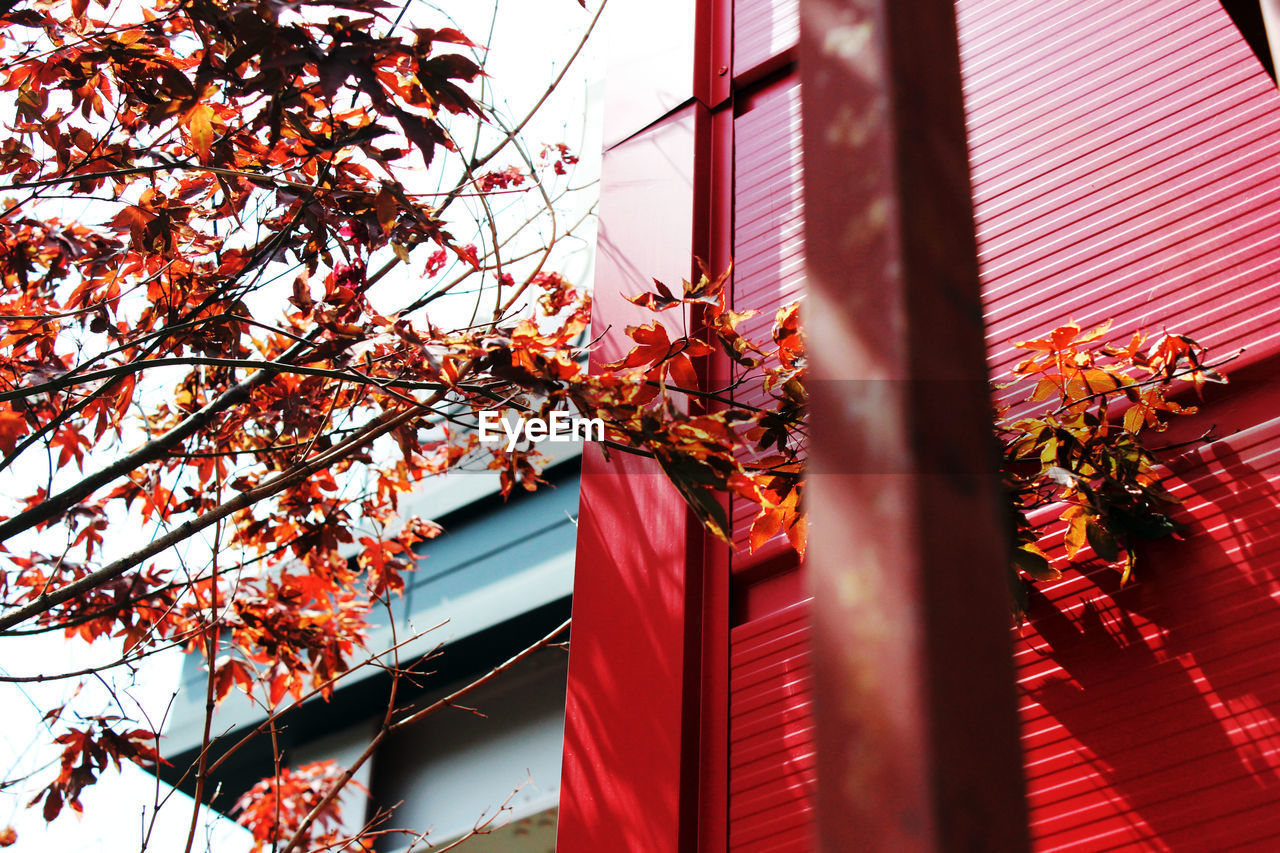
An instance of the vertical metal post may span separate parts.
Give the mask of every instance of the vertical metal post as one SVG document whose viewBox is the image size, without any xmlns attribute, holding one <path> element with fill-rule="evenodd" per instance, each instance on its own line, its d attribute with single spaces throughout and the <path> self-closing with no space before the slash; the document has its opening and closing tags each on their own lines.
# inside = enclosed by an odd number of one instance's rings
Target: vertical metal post
<svg viewBox="0 0 1280 853">
<path fill-rule="evenodd" d="M 953 7 L 947 0 L 801 0 L 801 48 L 809 299 L 807 321 L 813 378 L 809 572 L 814 599 L 814 676 L 818 755 L 817 839 L 821 851 L 1015 851 L 1026 849 L 1025 809 L 1010 649 L 1003 524 L 990 427 L 981 312 Z"/>
</svg>

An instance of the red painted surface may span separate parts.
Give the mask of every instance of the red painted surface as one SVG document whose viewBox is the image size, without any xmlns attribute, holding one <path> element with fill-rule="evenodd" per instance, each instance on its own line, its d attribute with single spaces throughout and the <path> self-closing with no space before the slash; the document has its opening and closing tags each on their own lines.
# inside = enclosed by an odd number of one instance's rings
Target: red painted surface
<svg viewBox="0 0 1280 853">
<path fill-rule="evenodd" d="M 1121 590 L 1112 570 L 1072 571 L 1036 596 L 1016 647 L 1033 834 L 1037 850 L 1280 850 L 1280 579 L 1280 198 L 1280 106 L 1275 88 L 1216 0 L 1171 0 L 1136 4 L 962 0 L 958 5 L 991 363 L 1005 370 L 1015 356 L 1009 343 L 1075 318 L 1087 323 L 1115 317 L 1120 335 L 1138 327 L 1184 331 L 1222 355 L 1246 346 L 1246 355 L 1228 368 L 1234 382 L 1212 394 L 1202 414 L 1180 426 L 1170 443 L 1217 424 L 1220 439 L 1172 463 L 1174 491 L 1186 500 L 1187 539 L 1143 547 L 1136 582 Z"/>
<path fill-rule="evenodd" d="M 734 853 L 762 850 L 803 851 L 813 850 L 811 827 L 815 784 L 812 707 L 809 685 L 807 595 L 798 558 L 782 533 L 753 553 L 748 551 L 748 533 L 757 507 L 739 499 L 731 505 L 735 550 L 731 560 L 732 653 L 729 662 L 728 850 Z M 803 296 L 803 193 L 798 75 L 786 64 L 798 30 L 797 3 L 787 0 L 738 0 L 735 23 L 732 198 L 733 308 L 758 311 L 738 328 L 757 340 L 769 340 L 777 309 Z M 770 395 L 756 384 L 735 389 L 734 398 L 751 405 L 769 405 Z"/>
<path fill-rule="evenodd" d="M 584 458 L 566 719 L 565 750 L 557 849 L 563 853 L 596 853 L 607 850 L 677 851 L 690 819 L 683 808 L 690 746 L 697 738 L 689 723 L 688 673 L 699 669 L 689 655 L 688 513 L 683 501 L 650 460 L 616 453 L 608 463 L 593 445 Z M 625 325 L 650 319 L 623 298 L 647 288 L 650 275 L 676 281 L 688 276 L 693 247 L 695 107 L 690 107 L 609 151 L 604 159 L 595 315 L 600 328 L 610 328 L 592 354 L 592 365 L 617 359 L 623 354 Z"/>
<path fill-rule="evenodd" d="M 692 527 L 669 487 L 636 459 L 611 465 L 592 452 L 584 462 L 559 851 L 761 850 L 771 808 L 787 814 L 789 850 L 808 837 L 802 828 L 813 786 L 812 749 L 794 738 L 811 727 L 807 701 L 798 700 L 792 668 L 803 659 L 803 608 L 789 607 L 804 596 L 795 556 L 780 538 L 750 558 L 711 542 Z M 610 27 L 627 38 L 612 58 L 606 92 L 606 145 L 595 319 L 604 336 L 593 362 L 618 358 L 626 324 L 647 318 L 619 296 L 645 287 L 651 275 L 673 282 L 689 275 L 695 254 L 719 270 L 735 259 L 734 308 L 761 310 L 750 331 L 768 336 L 777 306 L 798 296 L 801 283 L 798 95 L 794 78 L 784 72 L 795 33 L 795 3 L 780 0 L 768 20 L 750 21 L 770 3 L 720 0 L 653 6 L 618 1 Z M 727 357 L 700 365 L 711 385 L 722 388 L 732 376 Z M 767 655 L 780 636 L 784 642 L 782 666 L 763 669 L 752 649 Z M 784 634 L 770 630 L 784 610 Z M 736 511 L 737 529 L 750 521 Z M 749 754 L 749 768 L 734 767 Z"/>
<path fill-rule="evenodd" d="M 733 628 L 732 635 L 730 718 L 730 772 L 729 851 L 782 853 L 802 853 L 813 849 L 812 820 L 815 771 L 808 606 L 797 604 Z"/>
<path fill-rule="evenodd" d="M 963 0 L 958 5 L 980 253 L 994 369 L 1005 368 L 1016 356 L 1009 342 L 1074 318 L 1086 323 L 1114 316 L 1122 329 L 1167 325 L 1187 332 L 1222 354 L 1246 346 L 1248 360 L 1266 358 L 1280 347 L 1280 254 L 1275 235 L 1280 226 L 1280 102 L 1275 88 L 1216 0 L 1169 0 L 1137 4 Z"/>
<path fill-rule="evenodd" d="M 702 591 L 702 667 L 699 686 L 700 754 L 697 801 L 691 805 L 698 823 L 697 850 L 722 851 L 727 849 L 729 766 L 729 672 L 732 595 L 730 580 L 731 553 L 723 544 L 705 537 L 703 543 L 704 564 Z M 721 107 L 709 113 L 707 125 L 709 161 L 706 216 L 709 223 L 707 251 L 710 267 L 723 270 L 730 263 L 733 220 L 732 185 L 733 152 L 732 111 Z M 727 359 L 713 354 L 700 365 L 711 387 L 725 387 L 731 382 L 731 365 Z M 720 15 L 717 22 L 724 24 L 724 15 Z M 722 26 L 727 44 L 727 27 Z"/>
<path fill-rule="evenodd" d="M 733 32 L 734 46 L 733 77 L 737 78 L 759 76 L 759 70 L 776 68 L 776 60 L 794 47 L 799 37 L 799 0 L 739 0 L 736 4 Z"/>
<path fill-rule="evenodd" d="M 1142 548 L 1137 581 L 1120 590 L 1115 572 L 1104 568 L 1071 573 L 1035 597 L 1017 652 L 1033 831 L 1039 850 L 1274 850 L 1280 842 L 1280 661 L 1273 651 L 1280 643 L 1280 386 L 1264 366 L 1237 376 L 1247 381 L 1211 396 L 1206 405 L 1223 438 L 1189 452 L 1172 465 L 1172 488 L 1186 503 L 1187 540 L 1153 543 Z M 1201 424 L 1185 423 L 1169 440 L 1190 437 Z"/>
<path fill-rule="evenodd" d="M 735 311 L 754 310 L 760 312 L 741 323 L 740 330 L 752 339 L 768 341 L 778 308 L 803 296 L 804 274 L 800 108 L 798 76 L 792 73 L 738 95 L 734 121 L 733 256 L 734 260 L 733 299 Z M 759 562 L 763 554 L 749 555 L 741 553 L 746 547 L 755 505 L 738 499 L 733 506 L 734 541 L 739 552 L 733 565 L 740 572 Z M 768 405 L 771 396 L 759 385 L 749 385 L 735 392 L 735 399 L 750 405 Z M 796 8 L 782 0 L 776 1 L 794 17 Z M 745 0 L 739 4 L 749 11 L 754 4 Z M 785 547 L 782 533 L 774 547 Z"/>
<path fill-rule="evenodd" d="M 1038 850 L 1273 850 L 1280 846 L 1280 502 L 1280 119 L 1276 91 L 1215 0 L 1149 2 L 961 0 L 957 7 L 989 361 L 1000 372 L 1016 357 L 1010 343 L 1070 320 L 1185 331 L 1221 354 L 1247 348 L 1203 414 L 1170 441 L 1218 423 L 1220 439 L 1172 464 L 1173 486 L 1187 501 L 1188 540 L 1144 548 L 1137 582 L 1119 590 L 1110 570 L 1073 572 L 1037 593 L 1016 648 L 1033 843 Z M 863 460 L 930 448 L 929 402 L 889 394 L 882 403 L 893 418 L 925 418 L 922 435 L 877 423 L 851 457 L 837 397 L 815 393 L 814 408 L 837 416 L 816 424 L 828 480 L 813 486 L 819 569 L 816 636 L 821 750 L 813 750 L 805 595 L 795 561 L 780 539 L 754 555 L 721 551 L 692 532 L 676 496 L 640 463 L 586 462 L 560 850 L 806 850 L 815 765 L 827 762 L 819 808 L 824 849 L 945 849 L 976 837 L 989 849 L 1016 849 L 1018 812 L 998 730 L 977 757 L 973 733 L 1000 699 L 999 644 L 966 622 L 971 573 L 998 538 L 991 517 L 973 513 L 949 478 L 922 492 L 850 472 Z M 625 49 L 609 86 L 611 150 L 606 156 L 597 316 L 614 327 L 597 357 L 613 358 L 632 309 L 616 298 L 653 276 L 682 278 L 693 253 L 736 263 L 734 307 L 761 309 L 754 332 L 803 287 L 794 8 L 787 0 L 675 1 L 667 8 L 621 3 Z M 806 164 L 824 179 L 809 195 L 810 227 L 820 242 L 814 333 L 830 379 L 861 379 L 945 374 L 963 331 L 964 244 L 938 237 L 968 213 L 943 194 L 964 170 L 947 159 L 956 139 L 939 134 L 938 83 L 947 77 L 945 3 L 807 3 L 818 38 L 801 48 L 818 101 L 805 107 L 825 136 L 861 146 L 861 156 L 821 152 Z M 861 64 L 833 61 L 828 34 L 847 24 L 862 41 Z M 852 230 L 842 216 L 877 206 L 887 215 Z M 891 531 L 913 531 L 912 513 L 928 521 L 927 542 Z M 857 590 L 842 584 L 852 562 L 863 566 Z M 750 512 L 733 507 L 739 543 Z"/>
<path fill-rule="evenodd" d="M 688 104 L 694 95 L 697 43 L 696 32 L 697 0 L 611 0 L 602 20 L 608 50 L 603 137 L 606 150 L 633 135 L 671 112 Z"/>
</svg>

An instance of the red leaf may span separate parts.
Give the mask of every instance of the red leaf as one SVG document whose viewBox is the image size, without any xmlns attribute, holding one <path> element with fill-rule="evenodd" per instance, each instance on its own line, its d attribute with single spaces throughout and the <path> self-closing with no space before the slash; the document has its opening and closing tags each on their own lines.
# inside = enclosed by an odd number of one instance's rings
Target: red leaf
<svg viewBox="0 0 1280 853">
<path fill-rule="evenodd" d="M 0 450 L 9 453 L 13 451 L 21 438 L 28 432 L 28 424 L 22 416 L 14 412 L 10 404 L 6 402 L 0 405 Z"/>
<path fill-rule="evenodd" d="M 46 822 L 52 822 L 60 814 L 62 807 L 62 797 L 58 789 L 54 788 L 50 788 L 44 802 L 42 814 Z"/>
</svg>

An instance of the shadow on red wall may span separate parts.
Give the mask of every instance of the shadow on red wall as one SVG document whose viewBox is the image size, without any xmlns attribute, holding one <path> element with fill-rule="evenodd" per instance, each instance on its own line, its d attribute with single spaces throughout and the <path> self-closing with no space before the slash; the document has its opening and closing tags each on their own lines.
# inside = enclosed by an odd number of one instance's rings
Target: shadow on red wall
<svg viewBox="0 0 1280 853">
<path fill-rule="evenodd" d="M 1249 444 L 1240 433 L 1240 441 L 1216 442 L 1186 457 L 1179 466 L 1180 491 L 1192 521 L 1183 541 L 1152 542 L 1141 549 L 1140 580 L 1120 589 L 1118 573 L 1102 567 L 1033 595 L 1020 652 L 1020 674 L 1026 697 L 1023 712 L 1033 830 L 1037 850 L 1104 850 L 1113 848 L 1202 851 L 1248 848 L 1274 850 L 1280 835 L 1280 559 L 1280 493 L 1265 473 L 1280 444 L 1273 439 Z"/>
</svg>

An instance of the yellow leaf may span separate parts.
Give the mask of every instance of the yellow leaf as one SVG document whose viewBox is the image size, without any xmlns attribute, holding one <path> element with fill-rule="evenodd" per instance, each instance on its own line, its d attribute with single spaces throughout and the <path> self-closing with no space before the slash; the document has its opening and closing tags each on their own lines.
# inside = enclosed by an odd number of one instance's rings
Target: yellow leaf
<svg viewBox="0 0 1280 853">
<path fill-rule="evenodd" d="M 1091 392 L 1088 385 L 1079 373 L 1067 380 L 1066 387 L 1067 397 L 1074 401 L 1080 401 L 1090 396 Z"/>
<path fill-rule="evenodd" d="M 1039 381 L 1028 400 L 1036 402 L 1045 400 L 1059 393 L 1059 384 L 1052 379 L 1048 378 L 1044 378 Z"/>
<path fill-rule="evenodd" d="M 207 104 L 199 103 L 194 106 L 187 112 L 182 121 L 187 129 L 190 143 L 202 162 L 207 161 L 213 140 L 213 133 L 212 120 L 213 112 L 212 107 Z"/>
<path fill-rule="evenodd" d="M 1103 370 L 1094 368 L 1086 370 L 1084 373 L 1087 384 L 1094 393 L 1109 392 L 1117 389 L 1120 385 L 1113 376 Z"/>
<path fill-rule="evenodd" d="M 1068 518 L 1068 524 L 1064 539 L 1064 543 L 1068 559 L 1075 561 L 1079 552 L 1088 544 L 1087 531 L 1088 515 L 1079 507 L 1073 507 L 1064 514 L 1064 518 Z"/>
<path fill-rule="evenodd" d="M 1123 422 L 1124 429 L 1131 433 L 1137 433 L 1141 428 L 1145 421 L 1145 413 L 1143 405 L 1134 405 L 1129 408 L 1124 415 Z"/>
</svg>

